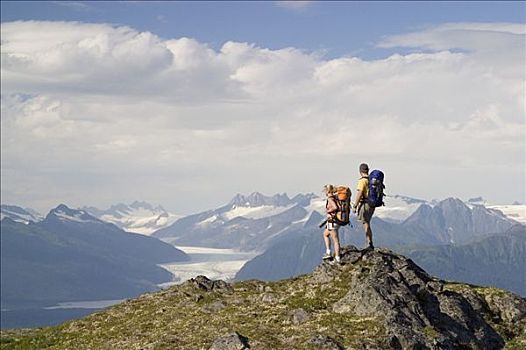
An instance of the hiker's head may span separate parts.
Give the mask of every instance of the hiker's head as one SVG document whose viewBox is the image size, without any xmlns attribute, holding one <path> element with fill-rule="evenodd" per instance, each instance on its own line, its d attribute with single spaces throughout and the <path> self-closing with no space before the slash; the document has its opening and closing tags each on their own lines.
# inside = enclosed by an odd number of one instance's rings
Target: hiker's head
<svg viewBox="0 0 526 350">
<path fill-rule="evenodd" d="M 335 191 L 334 185 L 328 184 L 323 187 L 323 192 L 328 196 L 333 195 Z"/>
<path fill-rule="evenodd" d="M 361 163 L 363 164 L 360 164 L 359 168 L 359 172 L 362 174 L 368 174 L 369 172 L 369 168 L 367 164 L 365 163 Z"/>
</svg>

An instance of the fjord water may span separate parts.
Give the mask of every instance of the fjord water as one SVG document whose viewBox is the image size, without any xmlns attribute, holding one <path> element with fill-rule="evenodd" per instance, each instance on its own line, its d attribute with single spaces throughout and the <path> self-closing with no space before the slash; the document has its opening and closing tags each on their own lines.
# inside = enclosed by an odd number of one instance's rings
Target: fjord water
<svg viewBox="0 0 526 350">
<path fill-rule="evenodd" d="M 178 261 L 159 265 L 174 275 L 172 281 L 159 284 L 159 288 L 165 288 L 175 284 L 179 284 L 198 275 L 205 275 L 213 279 L 231 280 L 243 265 L 257 254 L 250 252 L 241 252 L 231 249 L 221 249 L 201 247 L 177 247 L 190 257 L 190 261 L 182 262 Z M 110 300 L 91 300 L 71 302 L 58 302 L 52 305 L 1 310 L 1 328 L 29 328 L 56 325 L 68 320 L 80 318 L 126 300 L 127 299 L 114 299 Z"/>
</svg>

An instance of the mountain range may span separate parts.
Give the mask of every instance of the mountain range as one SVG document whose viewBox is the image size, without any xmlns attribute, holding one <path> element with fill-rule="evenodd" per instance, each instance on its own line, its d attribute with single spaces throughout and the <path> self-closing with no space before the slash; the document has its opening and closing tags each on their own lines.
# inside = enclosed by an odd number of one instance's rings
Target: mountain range
<svg viewBox="0 0 526 350">
<path fill-rule="evenodd" d="M 320 262 L 324 248 L 319 224 L 323 219 L 325 200 L 313 194 L 300 194 L 291 198 L 284 194 L 268 196 L 255 192 L 249 195 L 238 194 L 229 202 L 219 208 L 183 217 L 169 224 L 175 218 L 161 207 L 142 202 L 135 202 L 129 205 L 119 204 L 105 210 L 90 207 L 79 211 L 60 204 L 44 218 L 32 210 L 2 205 L 1 237 L 2 241 L 2 308 L 37 307 L 66 301 L 85 300 L 119 299 L 157 288 L 157 284 L 171 280 L 171 274 L 156 265 L 161 263 L 188 260 L 184 253 L 157 239 L 179 246 L 196 246 L 260 252 L 258 256 L 246 263 L 236 276 L 238 280 L 252 279 L 277 280 L 311 272 Z M 524 295 L 525 278 L 520 273 L 525 254 L 523 247 L 524 227 L 516 224 L 526 218 L 524 205 L 497 206 L 485 207 L 480 200 L 464 202 L 458 199 L 428 201 L 402 196 L 388 196 L 385 207 L 377 208 L 373 222 L 375 246 L 387 247 L 406 254 L 440 277 L 449 279 L 502 287 Z M 353 227 L 345 227 L 341 232 L 342 243 L 363 246 L 365 241 L 363 230 L 352 217 Z M 151 237 L 128 232 L 127 228 L 147 234 Z"/>
<path fill-rule="evenodd" d="M 324 206 L 324 201 L 311 194 L 299 194 L 291 199 L 285 194 L 278 194 L 271 197 L 265 196 L 260 193 L 256 192 L 246 196 L 238 194 L 226 205 L 214 210 L 210 210 L 179 219 L 173 224 L 156 232 L 152 235 L 176 245 L 197 246 L 219 248 L 234 248 L 242 250 L 264 250 L 270 240 L 281 235 L 286 231 L 301 226 L 307 221 L 314 211 L 320 211 Z"/>
<path fill-rule="evenodd" d="M 214 210 L 210 210 L 182 218 L 172 224 L 153 233 L 154 236 L 177 245 L 199 246 L 221 248 L 232 248 L 263 251 L 277 238 L 302 229 L 305 223 L 316 213 L 324 215 L 325 200 L 313 194 L 300 194 L 291 199 L 284 193 L 270 197 L 256 192 L 247 196 L 237 195 L 226 205 Z M 386 206 L 378 208 L 375 217 L 376 234 L 382 244 L 394 245 L 412 243 L 441 244 L 466 242 L 479 236 L 495 232 L 503 232 L 517 222 L 496 209 L 489 209 L 481 205 L 469 205 L 458 199 L 450 198 L 440 201 L 431 202 L 400 196 L 386 198 Z"/>
<path fill-rule="evenodd" d="M 101 221 L 84 211 L 71 209 L 64 205 L 60 205 L 49 212 L 45 219 L 36 223 L 19 223 L 7 217 L 1 221 L 1 298 L 2 309 L 10 309 L 47 306 L 61 302 L 91 300 L 120 299 L 137 295 L 143 292 L 157 289 L 157 284 L 171 280 L 172 274 L 156 265 L 162 263 L 188 260 L 186 254 L 172 246 L 153 238 L 126 232 L 112 224 Z"/>
</svg>

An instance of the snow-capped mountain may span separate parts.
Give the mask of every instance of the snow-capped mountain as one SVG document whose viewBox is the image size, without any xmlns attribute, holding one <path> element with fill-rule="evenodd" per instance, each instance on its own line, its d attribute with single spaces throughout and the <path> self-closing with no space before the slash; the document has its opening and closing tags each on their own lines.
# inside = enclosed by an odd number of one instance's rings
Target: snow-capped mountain
<svg viewBox="0 0 526 350">
<path fill-rule="evenodd" d="M 36 211 L 32 209 L 28 208 L 22 208 L 18 206 L 10 205 L 1 205 L 0 216 L 0 220 L 3 220 L 5 218 L 9 218 L 14 221 L 26 224 L 28 224 L 31 222 L 38 222 L 43 220 L 43 216 Z"/>
<path fill-rule="evenodd" d="M 385 206 L 376 208 L 375 212 L 375 216 L 390 222 L 402 222 L 409 218 L 422 204 L 432 208 L 443 201 L 435 200 L 430 201 L 422 200 L 400 195 L 393 195 L 384 197 Z M 484 207 L 494 214 L 501 216 L 496 211 L 500 212 L 502 215 L 519 223 L 526 224 L 526 205 L 522 204 L 497 205 L 491 204 L 482 197 L 471 198 L 466 201 L 462 201 L 464 205 L 468 207 L 472 210 L 478 207 Z"/>
<path fill-rule="evenodd" d="M 488 208 L 482 205 L 469 205 L 459 199 L 453 198 L 447 198 L 433 206 L 428 204 L 423 204 L 408 218 L 401 224 L 409 231 L 425 233 L 436 239 L 442 243 L 452 243 L 456 244 L 463 243 L 488 234 L 500 233 L 506 231 L 518 222 L 506 216 L 500 211 Z"/>
<path fill-rule="evenodd" d="M 45 220 L 48 221 L 57 221 L 68 223 L 66 222 L 85 223 L 95 223 L 99 224 L 104 222 L 87 213 L 86 211 L 82 210 L 71 209 L 64 204 L 60 204 L 60 205 L 50 211 Z"/>
<path fill-rule="evenodd" d="M 179 218 L 180 216 L 167 212 L 163 207 L 159 205 L 155 207 L 146 202 L 136 201 L 128 205 L 126 204 L 119 204 L 111 206 L 109 209 L 103 210 L 93 207 L 86 207 L 81 208 L 101 220 L 112 223 L 126 231 L 149 235 L 158 230 L 171 224 Z"/>
<path fill-rule="evenodd" d="M 325 201 L 312 194 L 299 194 L 291 199 L 285 194 L 279 194 L 272 196 L 265 196 L 257 191 L 247 196 L 238 194 L 227 204 L 215 210 L 211 210 L 181 218 L 171 225 L 152 234 L 167 241 L 180 245 L 198 246 L 220 248 L 235 248 L 246 250 L 263 249 L 269 240 L 295 228 L 300 228 L 305 225 L 314 213 L 324 209 Z M 316 213 L 317 217 L 321 218 L 320 214 Z"/>
</svg>

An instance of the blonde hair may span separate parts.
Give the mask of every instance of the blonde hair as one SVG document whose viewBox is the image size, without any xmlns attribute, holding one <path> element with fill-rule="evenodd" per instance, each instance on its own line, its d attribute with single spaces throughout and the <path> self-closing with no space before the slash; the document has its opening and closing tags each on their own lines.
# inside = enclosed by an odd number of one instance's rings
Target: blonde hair
<svg viewBox="0 0 526 350">
<path fill-rule="evenodd" d="M 323 192 L 327 195 L 333 195 L 335 192 L 335 188 L 332 184 L 328 184 L 323 187 Z"/>
</svg>

